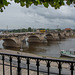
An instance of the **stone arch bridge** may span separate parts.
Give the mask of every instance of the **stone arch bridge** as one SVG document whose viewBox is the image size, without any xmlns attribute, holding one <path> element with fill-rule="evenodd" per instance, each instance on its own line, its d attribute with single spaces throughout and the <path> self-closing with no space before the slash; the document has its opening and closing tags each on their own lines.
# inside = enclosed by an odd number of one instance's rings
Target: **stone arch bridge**
<svg viewBox="0 0 75 75">
<path fill-rule="evenodd" d="M 1 34 L 0 36 L 0 40 L 3 40 L 4 41 L 3 45 L 5 46 L 16 47 L 22 47 L 20 46 L 24 44 L 22 43 L 24 43 L 27 38 L 28 40 L 26 41 L 30 42 L 34 42 L 43 43 L 47 43 L 50 39 L 50 41 L 53 40 L 59 40 L 59 39 L 64 37 L 65 39 L 65 35 L 62 33 L 41 33 L 31 32 L 28 32 L 24 33 L 17 33 L 5 34 Z"/>
</svg>

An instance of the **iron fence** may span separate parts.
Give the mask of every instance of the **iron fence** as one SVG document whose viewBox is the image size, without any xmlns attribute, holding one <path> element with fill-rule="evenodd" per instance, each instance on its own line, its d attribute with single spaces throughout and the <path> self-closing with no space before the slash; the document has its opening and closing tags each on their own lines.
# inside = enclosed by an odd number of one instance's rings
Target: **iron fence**
<svg viewBox="0 0 75 75">
<path fill-rule="evenodd" d="M 74 73 L 74 68 L 75 62 L 73 61 L 64 60 L 56 59 L 45 58 L 39 57 L 33 57 L 20 55 L 16 54 L 18 55 L 13 54 L 1 53 L 0 52 L 0 57 L 1 61 L 0 59 L 0 65 L 2 65 L 2 74 L 0 74 L 1 75 L 6 75 L 5 69 L 6 71 L 5 66 L 8 66 L 9 68 L 9 75 L 14 75 L 13 72 L 13 68 L 16 68 L 16 75 L 23 75 L 22 72 L 23 74 L 22 69 L 27 71 L 26 72 L 24 75 L 26 74 L 27 75 L 31 75 L 30 71 L 32 71 L 36 72 L 36 75 L 40 75 L 41 72 L 42 74 L 43 75 L 44 72 L 45 74 L 46 75 L 53 75 L 51 74 L 55 75 L 53 74 L 60 75 L 66 75 L 65 71 L 63 72 L 62 73 L 63 64 L 68 64 L 69 65 L 68 70 L 70 73 L 68 74 L 73 75 L 74 75 L 73 71 Z M 52 65 L 50 64 L 55 63 L 56 63 L 57 67 L 56 65 L 56 68 L 54 67 L 55 70 L 52 71 Z"/>
</svg>

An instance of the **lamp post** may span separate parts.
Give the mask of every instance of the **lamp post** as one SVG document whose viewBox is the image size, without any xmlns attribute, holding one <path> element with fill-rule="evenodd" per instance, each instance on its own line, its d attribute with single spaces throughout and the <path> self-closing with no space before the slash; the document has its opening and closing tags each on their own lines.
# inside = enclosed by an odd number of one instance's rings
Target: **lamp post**
<svg viewBox="0 0 75 75">
<path fill-rule="evenodd" d="M 21 51 L 21 56 L 22 54 L 23 48 L 22 47 L 22 43 L 21 43 L 20 52 L 16 52 L 18 53 L 16 54 L 20 54 Z"/>
<path fill-rule="evenodd" d="M 6 33 L 8 34 L 8 26 L 7 24 L 7 29 Z"/>
<path fill-rule="evenodd" d="M 22 53 L 23 49 L 20 49 L 21 53 L 22 56 Z"/>
<path fill-rule="evenodd" d="M 20 48 L 21 54 L 22 55 L 23 48 L 22 47 L 22 43 L 21 46 L 21 50 Z"/>
<path fill-rule="evenodd" d="M 59 27 L 59 25 L 57 25 L 57 30 Z"/>
<path fill-rule="evenodd" d="M 33 27 L 33 33 L 34 31 L 34 25 Z"/>
</svg>

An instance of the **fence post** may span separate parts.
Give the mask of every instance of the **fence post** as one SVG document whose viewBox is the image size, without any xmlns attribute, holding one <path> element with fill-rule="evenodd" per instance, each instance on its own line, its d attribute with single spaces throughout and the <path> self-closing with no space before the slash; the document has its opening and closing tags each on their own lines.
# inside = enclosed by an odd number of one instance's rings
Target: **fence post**
<svg viewBox="0 0 75 75">
<path fill-rule="evenodd" d="M 28 57 L 27 60 L 27 67 L 28 75 L 29 75 L 29 66 L 30 62 Z"/>
<path fill-rule="evenodd" d="M 48 75 L 51 75 L 49 74 L 50 70 L 50 64 L 49 59 L 47 63 L 48 71 Z"/>
<path fill-rule="evenodd" d="M 2 55 L 3 65 L 3 75 L 5 75 L 5 71 L 4 64 L 4 55 Z"/>
<path fill-rule="evenodd" d="M 12 75 L 12 57 L 10 55 L 10 75 Z"/>
<path fill-rule="evenodd" d="M 18 55 L 17 61 L 18 59 L 17 64 L 18 62 L 17 73 L 19 75 L 21 75 L 21 69 L 20 65 L 21 61 L 20 57 Z"/>
<path fill-rule="evenodd" d="M 61 71 L 62 67 L 61 66 L 61 62 L 59 61 L 58 67 L 59 71 L 59 75 L 61 75 Z"/>
<path fill-rule="evenodd" d="M 72 75 L 73 75 L 73 73 L 74 67 L 72 62 L 70 66 L 71 74 Z"/>
<path fill-rule="evenodd" d="M 37 75 L 39 75 L 39 69 L 40 63 L 39 65 L 39 61 L 38 58 L 36 62 L 37 70 Z"/>
</svg>

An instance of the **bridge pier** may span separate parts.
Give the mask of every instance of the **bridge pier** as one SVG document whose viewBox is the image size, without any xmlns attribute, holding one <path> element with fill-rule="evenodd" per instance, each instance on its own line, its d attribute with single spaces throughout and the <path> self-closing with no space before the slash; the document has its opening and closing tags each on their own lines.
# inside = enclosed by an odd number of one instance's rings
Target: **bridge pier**
<svg viewBox="0 0 75 75">
<path fill-rule="evenodd" d="M 24 44 L 25 42 L 23 37 L 19 36 L 17 37 L 5 37 L 3 38 L 4 42 L 3 45 L 9 47 L 21 47 L 22 45 L 22 47 L 26 45 Z"/>
</svg>

